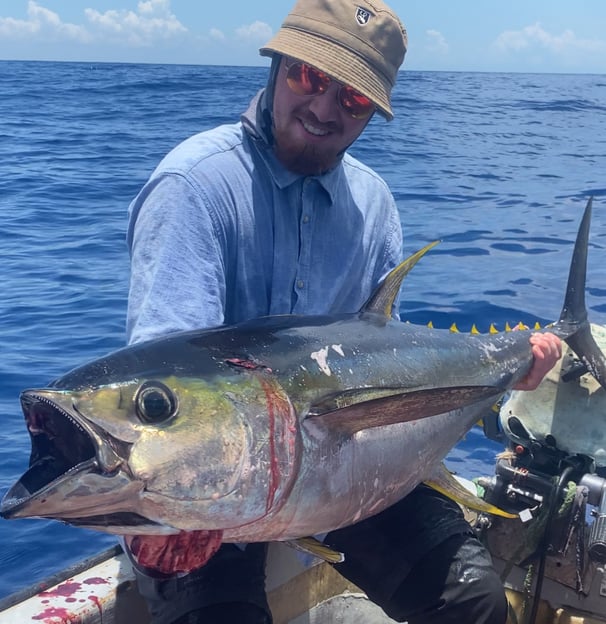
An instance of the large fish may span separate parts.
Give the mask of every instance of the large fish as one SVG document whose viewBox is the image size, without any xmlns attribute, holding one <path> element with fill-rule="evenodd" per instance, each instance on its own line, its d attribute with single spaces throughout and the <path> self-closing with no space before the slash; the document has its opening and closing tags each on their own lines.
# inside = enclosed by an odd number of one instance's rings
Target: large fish
<svg viewBox="0 0 606 624">
<path fill-rule="evenodd" d="M 276 316 L 210 330 L 184 332 L 125 348 L 69 372 L 46 388 L 22 392 L 21 402 L 32 444 L 30 467 L 4 497 L 0 512 L 5 518 L 44 517 L 117 534 L 168 534 L 196 530 L 215 531 L 227 542 L 289 540 L 345 526 L 376 513 L 400 499 L 420 482 L 434 479 L 440 461 L 491 405 L 528 372 L 532 359 L 527 331 L 488 335 L 465 335 L 398 322 L 389 316 L 403 277 L 430 245 L 393 270 L 359 313 L 335 316 Z M 590 335 L 583 296 L 591 204 L 589 200 L 579 231 L 561 320 L 549 329 L 567 340 L 603 384 L 606 377 L 605 359 Z"/>
</svg>

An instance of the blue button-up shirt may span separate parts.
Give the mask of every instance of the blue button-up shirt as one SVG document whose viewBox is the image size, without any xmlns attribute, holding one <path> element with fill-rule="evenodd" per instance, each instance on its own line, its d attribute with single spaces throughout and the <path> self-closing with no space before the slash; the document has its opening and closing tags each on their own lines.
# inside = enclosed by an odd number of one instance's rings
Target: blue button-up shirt
<svg viewBox="0 0 606 624">
<path fill-rule="evenodd" d="M 221 126 L 186 139 L 165 157 L 130 206 L 128 236 L 132 264 L 127 325 L 128 341 L 136 342 L 175 331 L 216 326 L 272 314 L 320 314 L 358 311 L 382 277 L 401 260 L 402 248 L 401 227 L 393 196 L 380 176 L 347 153 L 333 170 L 319 176 L 302 176 L 284 169 L 255 125 L 256 97 L 240 123 Z"/>
</svg>

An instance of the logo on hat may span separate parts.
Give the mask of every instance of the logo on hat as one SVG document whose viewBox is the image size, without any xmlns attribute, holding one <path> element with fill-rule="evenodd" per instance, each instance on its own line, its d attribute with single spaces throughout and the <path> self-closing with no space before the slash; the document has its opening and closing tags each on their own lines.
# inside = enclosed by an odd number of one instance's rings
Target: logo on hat
<svg viewBox="0 0 606 624">
<path fill-rule="evenodd" d="M 367 24 L 371 16 L 371 14 L 366 10 L 361 7 L 357 7 L 356 14 L 356 19 L 359 24 L 363 26 Z"/>
</svg>

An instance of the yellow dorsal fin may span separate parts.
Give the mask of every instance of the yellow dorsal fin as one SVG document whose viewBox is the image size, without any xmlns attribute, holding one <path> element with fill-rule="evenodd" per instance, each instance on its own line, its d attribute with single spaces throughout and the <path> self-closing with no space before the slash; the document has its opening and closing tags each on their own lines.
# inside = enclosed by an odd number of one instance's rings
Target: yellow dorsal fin
<svg viewBox="0 0 606 624">
<path fill-rule="evenodd" d="M 415 253 L 410 256 L 389 272 L 371 296 L 362 307 L 360 313 L 371 313 L 383 315 L 387 318 L 391 317 L 394 302 L 398 294 L 403 280 L 410 271 L 422 256 L 440 242 L 438 241 L 433 241 Z"/>
</svg>

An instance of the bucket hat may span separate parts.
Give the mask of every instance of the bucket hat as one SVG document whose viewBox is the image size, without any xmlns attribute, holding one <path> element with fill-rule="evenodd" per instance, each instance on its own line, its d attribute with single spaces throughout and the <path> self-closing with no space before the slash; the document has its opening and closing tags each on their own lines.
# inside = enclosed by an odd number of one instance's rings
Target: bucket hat
<svg viewBox="0 0 606 624">
<path fill-rule="evenodd" d="M 261 56 L 271 56 L 277 53 L 307 63 L 324 72 L 339 82 L 349 85 L 373 101 L 380 113 L 390 121 L 393 117 L 391 102 L 391 92 L 407 49 L 407 36 L 405 28 L 395 13 L 380 0 L 298 0 L 275 35 L 260 51 Z"/>
</svg>

